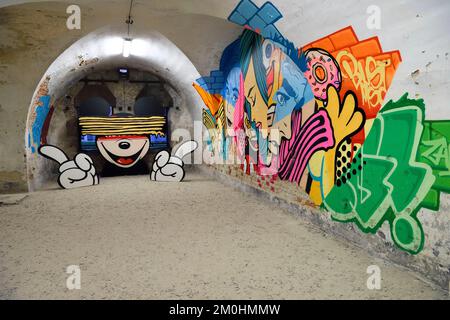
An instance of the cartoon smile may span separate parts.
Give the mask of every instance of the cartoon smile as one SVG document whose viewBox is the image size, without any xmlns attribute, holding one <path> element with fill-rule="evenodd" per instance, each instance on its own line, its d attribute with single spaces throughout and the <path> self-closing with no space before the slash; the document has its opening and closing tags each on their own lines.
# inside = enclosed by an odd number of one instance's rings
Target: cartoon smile
<svg viewBox="0 0 450 320">
<path fill-rule="evenodd" d="M 120 167 L 129 168 L 136 164 L 141 159 L 145 156 L 149 149 L 149 141 L 148 137 L 142 136 L 109 136 L 98 138 L 97 143 L 98 148 L 103 157 L 108 161 Z"/>
<path fill-rule="evenodd" d="M 116 155 L 108 151 L 102 142 L 102 146 L 106 149 L 105 150 L 112 159 L 119 164 L 126 166 L 131 164 L 135 162 L 139 157 L 142 151 L 142 150 L 145 146 L 145 145 L 142 147 L 143 148 L 133 155 L 127 157 L 119 156 Z M 122 145 L 126 144 L 128 142 L 121 142 Z"/>
</svg>

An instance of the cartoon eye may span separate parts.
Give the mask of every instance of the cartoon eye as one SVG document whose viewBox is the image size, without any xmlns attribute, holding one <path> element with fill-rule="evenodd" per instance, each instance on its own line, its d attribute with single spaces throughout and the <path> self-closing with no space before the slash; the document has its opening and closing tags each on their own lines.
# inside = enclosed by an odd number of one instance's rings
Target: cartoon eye
<svg viewBox="0 0 450 320">
<path fill-rule="evenodd" d="M 276 96 L 277 101 L 280 106 L 284 106 L 289 99 L 289 97 L 279 92 L 278 92 Z"/>
<path fill-rule="evenodd" d="M 238 98 L 238 96 L 237 95 L 233 95 L 232 100 L 233 103 L 237 102 Z"/>
<path fill-rule="evenodd" d="M 265 54 L 267 59 L 269 59 L 271 57 L 272 53 L 272 46 L 269 42 L 269 45 L 268 43 L 265 49 Z"/>
</svg>

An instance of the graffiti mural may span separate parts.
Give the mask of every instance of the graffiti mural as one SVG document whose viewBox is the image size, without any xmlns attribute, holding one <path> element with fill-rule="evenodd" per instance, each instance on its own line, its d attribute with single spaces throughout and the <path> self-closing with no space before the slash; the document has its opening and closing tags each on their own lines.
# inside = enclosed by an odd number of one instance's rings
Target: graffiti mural
<svg viewBox="0 0 450 320">
<path fill-rule="evenodd" d="M 96 148 L 107 162 L 118 168 L 127 169 L 137 166 L 149 151 L 152 137 L 160 137 L 164 136 L 163 128 L 166 123 L 165 117 L 151 116 L 153 117 L 79 117 L 79 124 L 82 137 L 91 137 L 95 142 Z M 39 149 L 39 154 L 59 164 L 58 184 L 63 188 L 68 189 L 95 185 L 99 183 L 99 178 L 92 158 L 84 153 L 78 153 L 73 160 L 69 160 L 65 153 L 56 146 L 48 145 L 42 145 Z M 161 151 L 156 155 L 155 160 L 150 172 L 151 181 L 172 182 L 181 182 L 185 175 L 183 158 L 194 151 L 199 145 L 194 141 L 187 141 L 182 144 L 172 156 L 165 150 Z"/>
<path fill-rule="evenodd" d="M 157 154 L 153 166 L 151 174 L 150 179 L 154 181 L 169 182 L 179 182 L 183 180 L 185 175 L 185 172 L 183 168 L 184 165 L 182 159 L 187 155 L 191 153 L 196 150 L 198 146 L 197 142 L 193 141 L 187 141 L 179 147 L 172 157 L 168 152 L 163 150 Z"/>
<path fill-rule="evenodd" d="M 446 120 L 440 121 L 424 121 L 424 128 L 422 137 L 420 142 L 417 160 L 430 166 L 432 170 L 435 180 L 432 186 L 421 205 L 426 208 L 437 211 L 439 207 L 440 192 L 450 193 L 450 121 Z"/>
<path fill-rule="evenodd" d="M 95 136 L 97 148 L 105 160 L 114 165 L 121 168 L 131 168 L 140 162 L 145 156 L 150 148 L 150 139 L 151 135 L 157 135 L 164 136 L 163 128 L 166 123 L 165 117 L 153 116 L 151 117 L 79 117 L 79 123 L 82 136 Z"/>
<path fill-rule="evenodd" d="M 146 86 L 138 88 L 138 95 L 130 98 L 130 104 L 134 99 L 134 107 L 125 112 L 114 113 L 114 109 L 122 112 L 122 108 L 116 108 L 116 97 L 106 85 L 90 85 L 86 83 L 78 92 L 74 99 L 74 108 L 78 116 L 79 149 L 77 154 L 71 160 L 61 148 L 47 143 L 47 136 L 54 108 L 50 102 L 54 97 L 49 95 L 48 84 L 51 77 L 46 77 L 38 92 L 38 97 L 34 103 L 34 112 L 30 118 L 30 129 L 27 134 L 29 152 L 34 154 L 37 150 L 39 155 L 55 162 L 58 166 L 58 183 L 62 188 L 67 189 L 90 186 L 99 184 L 99 177 L 123 175 L 148 174 L 151 181 L 178 182 L 183 181 L 185 174 L 183 158 L 189 155 L 198 147 L 197 142 L 185 139 L 172 154 L 165 150 L 170 150 L 169 141 L 168 110 L 170 103 L 165 93 L 153 91 Z M 155 151 L 155 161 L 150 164 L 148 160 L 149 153 Z"/>
<path fill-rule="evenodd" d="M 28 133 L 28 146 L 31 150 L 32 153 L 36 152 L 39 148 L 42 142 L 42 140 L 46 135 L 45 131 L 48 130 L 48 125 L 46 119 L 50 118 L 52 113 L 53 113 L 53 109 L 50 105 L 51 96 L 45 95 L 40 97 L 38 103 L 35 108 L 35 118 L 32 124 L 30 133 Z"/>
<path fill-rule="evenodd" d="M 98 184 L 99 180 L 93 161 L 87 154 L 80 153 L 75 156 L 73 160 L 69 160 L 66 154 L 60 149 L 51 145 L 44 145 L 39 148 L 39 154 L 59 164 L 59 170 L 58 183 L 62 189 L 69 189 L 90 186 Z"/>
<path fill-rule="evenodd" d="M 355 155 L 356 161 L 352 163 L 345 174 L 341 176 L 337 183 L 325 200 L 325 206 L 332 213 L 332 217 L 339 221 L 355 221 L 364 231 L 375 232 L 386 219 L 389 223 L 394 242 L 403 249 L 413 253 L 420 251 L 423 246 L 423 233 L 421 225 L 416 216 L 423 200 L 434 183 L 435 179 L 430 166 L 416 160 L 423 129 L 424 111 L 424 105 L 422 100 L 409 100 L 406 95 L 396 102 L 390 101 L 378 114 L 363 145 Z"/>
<path fill-rule="evenodd" d="M 59 164 L 59 173 L 58 182 L 62 189 L 70 189 L 95 185 L 99 183 L 99 178 L 93 160 L 89 155 L 83 153 L 79 153 L 70 161 L 66 154 L 56 146 L 48 145 L 42 145 L 39 149 L 39 154 Z M 156 156 L 150 176 L 151 181 L 168 182 L 180 182 L 184 179 L 185 175 L 183 158 L 194 151 L 198 146 L 197 141 L 187 141 L 182 144 L 172 156 L 165 150 L 159 152 Z"/>
<path fill-rule="evenodd" d="M 299 192 L 306 192 L 315 205 L 329 211 L 335 221 L 355 223 L 363 232 L 375 233 L 385 222 L 389 224 L 393 242 L 401 249 L 413 254 L 420 252 L 424 244 L 424 234 L 417 213 L 422 208 L 439 210 L 439 192 L 449 192 L 450 162 L 450 121 L 426 121 L 424 117 L 425 101 L 409 99 L 407 93 L 397 101 L 383 103 L 401 59 L 400 51 L 384 52 L 377 37 L 360 40 L 351 26 L 298 48 L 280 33 L 275 24 L 283 15 L 270 1 L 259 7 L 249 0 L 242 0 L 229 16 L 229 20 L 242 26 L 244 30 L 239 38 L 224 49 L 218 70 L 213 70 L 208 76 L 198 79 L 193 85 L 207 107 L 203 109 L 203 121 L 208 133 L 208 147 L 219 163 L 239 165 L 244 175 L 256 175 L 258 187 L 274 192 L 274 182 L 279 180 L 297 186 Z"/>
</svg>

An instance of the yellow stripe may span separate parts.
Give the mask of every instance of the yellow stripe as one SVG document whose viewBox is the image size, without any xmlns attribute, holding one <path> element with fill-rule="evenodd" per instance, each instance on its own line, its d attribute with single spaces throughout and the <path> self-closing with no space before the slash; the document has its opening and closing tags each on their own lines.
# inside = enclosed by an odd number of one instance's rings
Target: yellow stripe
<svg viewBox="0 0 450 320">
<path fill-rule="evenodd" d="M 140 125 L 162 125 L 166 123 L 163 121 L 156 121 L 154 122 L 134 122 L 114 123 L 96 122 L 79 122 L 80 124 L 85 125 L 101 125 L 116 126 L 133 124 Z"/>
<path fill-rule="evenodd" d="M 118 125 L 130 123 L 148 124 L 157 123 L 164 123 L 166 122 L 165 120 L 161 120 L 143 121 L 128 121 L 114 122 L 94 120 L 90 120 L 88 121 L 84 120 L 80 120 L 79 123 L 88 124 L 99 124 Z"/>
<path fill-rule="evenodd" d="M 112 123 L 133 122 L 146 122 L 144 123 L 153 122 L 158 122 L 165 121 L 164 117 L 163 119 L 131 119 L 116 121 L 111 121 L 104 119 L 84 119 L 80 118 L 79 121 L 82 122 L 93 122 Z"/>
<path fill-rule="evenodd" d="M 135 128 L 133 127 L 140 128 L 146 128 L 157 127 L 162 128 L 163 126 L 164 125 L 156 124 L 154 125 L 134 125 L 116 126 L 98 125 L 82 125 L 82 128 L 110 128 L 114 129 L 127 128 Z"/>
<path fill-rule="evenodd" d="M 166 123 L 165 117 L 161 116 L 153 116 L 149 117 L 131 117 L 123 118 L 101 117 L 79 117 L 79 124 L 81 128 L 81 132 L 84 136 L 86 134 L 97 135 L 114 135 L 131 134 L 129 135 L 137 134 L 141 135 L 158 134 L 164 136 L 163 128 Z"/>
<path fill-rule="evenodd" d="M 161 119 L 165 119 L 165 117 L 161 116 L 154 116 L 150 117 L 125 117 L 121 118 L 117 117 L 81 117 L 78 119 L 83 120 L 99 120 L 116 121 L 120 121 L 139 120 L 148 120 Z"/>
<path fill-rule="evenodd" d="M 156 129 L 152 128 L 142 128 L 140 129 L 131 130 L 127 129 L 91 129 L 82 129 L 82 131 L 101 131 L 122 132 L 127 132 L 134 131 L 138 132 L 143 131 L 163 131 L 161 130 Z"/>
<path fill-rule="evenodd" d="M 162 136 L 166 136 L 165 135 L 162 131 L 155 130 L 137 131 L 112 131 L 92 130 L 83 130 L 81 135 L 87 135 L 85 134 L 94 135 L 99 135 L 103 136 L 112 135 L 143 135 L 158 134 Z"/>
</svg>

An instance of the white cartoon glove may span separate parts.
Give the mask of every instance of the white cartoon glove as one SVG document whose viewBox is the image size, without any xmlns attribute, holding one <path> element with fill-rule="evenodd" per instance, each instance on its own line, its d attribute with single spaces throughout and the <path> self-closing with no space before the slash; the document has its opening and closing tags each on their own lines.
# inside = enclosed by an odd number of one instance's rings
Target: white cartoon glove
<svg viewBox="0 0 450 320">
<path fill-rule="evenodd" d="M 64 189 L 68 189 L 89 186 L 95 185 L 99 183 L 99 178 L 97 174 L 92 160 L 88 155 L 81 153 L 77 154 L 73 160 L 69 160 L 67 156 L 63 151 L 56 147 L 51 145 L 44 145 L 39 148 L 39 153 L 46 158 L 56 161 L 60 165 L 59 170 L 60 174 L 58 180 L 59 185 Z"/>
<path fill-rule="evenodd" d="M 152 170 L 150 177 L 151 181 L 172 182 L 178 182 L 182 181 L 185 175 L 185 172 L 183 168 L 184 164 L 182 160 L 184 157 L 192 152 L 198 147 L 198 143 L 195 141 L 187 141 L 181 145 L 175 153 L 174 156 L 170 156 L 169 152 L 165 151 L 161 151 L 156 155 Z"/>
</svg>

